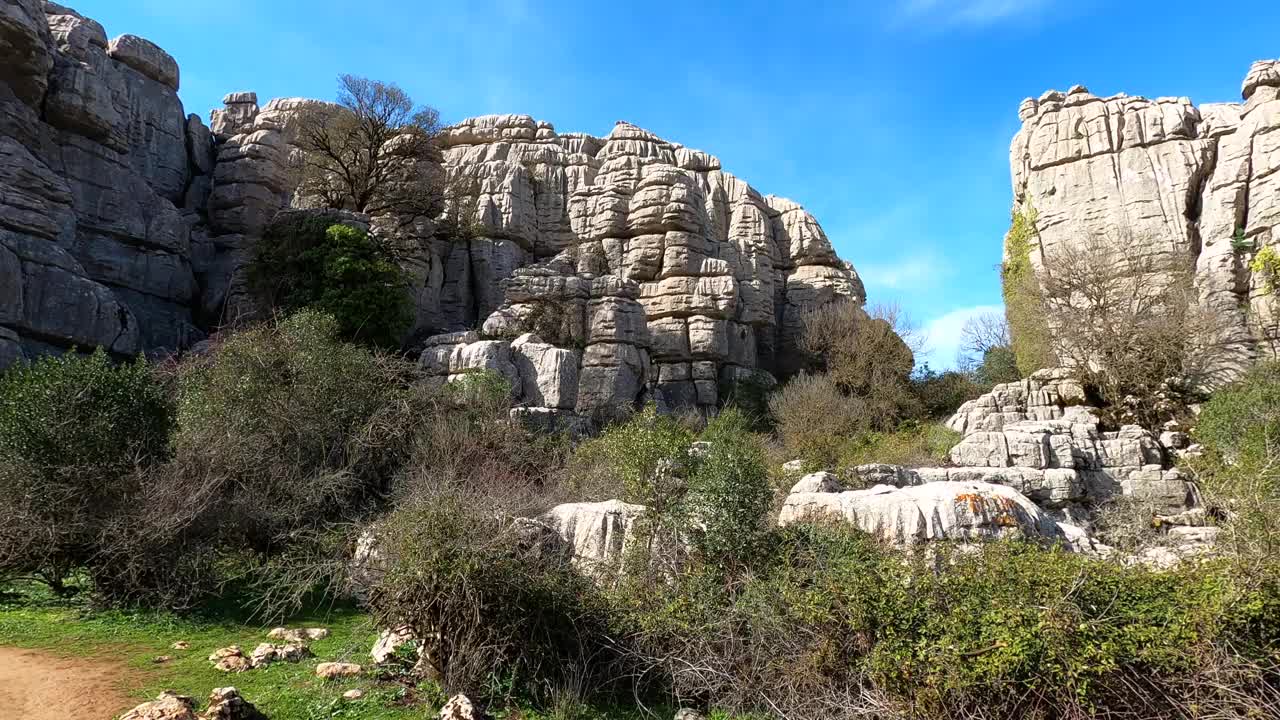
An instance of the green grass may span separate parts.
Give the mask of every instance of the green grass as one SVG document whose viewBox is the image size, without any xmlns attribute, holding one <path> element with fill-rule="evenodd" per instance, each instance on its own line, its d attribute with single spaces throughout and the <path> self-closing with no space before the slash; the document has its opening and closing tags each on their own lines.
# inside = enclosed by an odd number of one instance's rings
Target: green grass
<svg viewBox="0 0 1280 720">
<path fill-rule="evenodd" d="M 231 611 L 188 617 L 162 613 L 88 609 L 82 602 L 53 600 L 47 593 L 25 587 L 10 593 L 0 587 L 0 645 L 122 663 L 130 669 L 122 682 L 124 691 L 141 704 L 167 689 L 195 698 L 203 707 L 212 688 L 233 686 L 272 720 L 316 720 L 329 717 L 347 720 L 419 720 L 436 716 L 444 696 L 430 681 L 415 687 L 392 677 L 380 678 L 372 671 L 369 653 L 378 634 L 368 614 L 346 607 L 307 612 L 284 623 L 266 625 L 248 621 Z M 238 643 L 247 654 L 261 642 L 270 642 L 265 633 L 275 626 L 329 628 L 331 635 L 308 645 L 315 656 L 296 663 L 278 663 L 241 673 L 224 673 L 214 669 L 207 658 L 214 650 Z M 581 707 L 569 716 L 570 720 L 638 720 L 651 717 L 634 708 Z M 358 678 L 326 682 L 313 674 L 316 664 L 331 661 L 355 662 L 364 666 L 367 672 Z M 556 720 L 560 719 L 519 703 L 495 715 L 504 720 Z M 346 701 L 341 694 L 356 687 L 366 693 L 359 701 Z M 191 644 L 189 650 L 173 650 L 172 645 L 181 639 Z M 666 709 L 656 709 L 659 718 L 673 715 Z M 155 657 L 172 656 L 169 662 L 155 663 Z"/>
</svg>

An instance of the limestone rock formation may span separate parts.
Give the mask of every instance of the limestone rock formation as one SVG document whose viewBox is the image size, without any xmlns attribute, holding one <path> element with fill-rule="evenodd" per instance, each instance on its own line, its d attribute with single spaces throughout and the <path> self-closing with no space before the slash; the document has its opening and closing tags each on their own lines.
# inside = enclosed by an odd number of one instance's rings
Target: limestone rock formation
<svg viewBox="0 0 1280 720">
<path fill-rule="evenodd" d="M 902 488 L 882 484 L 869 489 L 837 492 L 794 492 L 786 498 L 778 522 L 785 525 L 806 520 L 829 517 L 844 520 L 887 543 L 895 545 L 910 545 L 926 541 L 1003 539 L 1008 538 L 1058 538 L 1061 534 L 1057 522 L 1035 504 L 1012 488 L 988 483 L 943 481 Z"/>
<path fill-rule="evenodd" d="M 1117 431 L 1101 431 L 1097 417 L 1086 404 L 1083 390 L 1070 373 L 1062 369 L 1043 370 L 1020 382 L 996 385 L 991 392 L 964 404 L 946 423 L 964 436 L 949 454 L 955 467 L 913 471 L 924 480 L 978 480 L 1012 486 L 1042 505 L 1074 519 L 1118 495 L 1135 496 L 1153 504 L 1163 512 L 1178 512 L 1193 502 L 1193 490 L 1181 472 L 1172 467 L 1172 449 L 1164 447 L 1155 435 L 1137 426 L 1126 426 Z"/>
<path fill-rule="evenodd" d="M 1024 125 L 1012 142 L 1011 155 L 1015 210 L 1036 209 L 1037 220 L 1031 260 L 1039 275 L 1052 274 L 1059 253 L 1083 249 L 1098 238 L 1128 255 L 1142 257 L 1153 274 L 1181 266 L 1192 266 L 1201 303 L 1215 314 L 1221 334 L 1206 340 L 1213 352 L 1215 380 L 1229 379 L 1260 357 L 1275 357 L 1280 350 L 1280 312 L 1272 278 L 1280 269 L 1255 262 L 1262 253 L 1280 251 L 1280 82 L 1277 61 L 1259 61 L 1249 71 L 1242 88 L 1243 103 L 1194 105 L 1186 98 L 1097 97 L 1081 86 L 1023 101 L 1018 111 Z"/>
<path fill-rule="evenodd" d="M 671 406 L 714 407 L 724 386 L 765 371 L 788 370 L 801 312 L 840 297 L 863 303 L 866 294 L 855 271 L 838 258 L 818 222 L 797 203 L 760 193 L 722 168 L 718 159 L 621 122 L 605 137 L 563 132 L 521 114 L 468 119 L 443 131 L 440 141 L 451 192 L 449 214 L 469 230 L 461 236 L 440 223 L 391 217 L 349 218 L 397 247 L 413 280 L 414 340 L 424 348 L 423 365 L 446 377 L 478 365 L 501 371 L 516 387 L 522 419 L 547 427 L 571 426 L 599 412 L 650 398 Z M 269 225 L 283 211 L 308 203 L 298 196 L 297 116 L 320 101 L 285 97 L 261 105 L 255 92 L 231 92 L 205 125 L 178 101 L 179 64 L 159 47 L 132 34 L 109 40 L 101 25 L 51 1 L 0 0 L 0 366 L 47 352 L 101 345 L 120 356 L 189 347 L 213 329 L 262 316 L 245 267 Z M 466 348 L 444 368 L 440 354 L 466 330 L 484 334 L 468 342 L 499 343 Z"/>
<path fill-rule="evenodd" d="M 486 336 L 512 339 L 532 331 L 561 354 L 531 346 L 515 358 L 520 367 L 513 379 L 527 407 L 589 415 L 646 397 L 673 406 L 710 407 L 718 403 L 719 389 L 757 369 L 786 369 L 801 312 L 841 297 L 863 303 L 866 294 L 853 268 L 839 260 L 818 223 L 796 203 L 759 193 L 722 169 L 716 158 L 670 143 L 628 123 L 618 123 L 606 138 L 556 133 L 552 126 L 518 114 L 470 119 L 444 132 L 445 162 L 453 181 L 466 190 L 456 204 L 479 234 L 467 243 L 432 244 L 418 321 L 427 327 L 482 330 Z M 442 352 L 434 339 L 423 354 L 423 365 L 440 368 Z M 527 353 L 536 352 L 542 365 L 534 366 Z"/>
<path fill-rule="evenodd" d="M 196 160 L 208 158 L 212 142 L 197 119 L 187 117 L 177 96 L 178 64 L 158 46 L 128 34 L 109 41 L 101 25 L 56 3 L 33 0 L 4 0 L 0 5 L 0 140 L 0 365 L 39 354 L 100 345 L 122 356 L 155 349 L 178 349 L 204 337 L 192 314 L 200 291 L 192 266 L 191 229 L 203 222 L 199 202 L 188 203 L 188 190 L 213 168 Z"/>
<path fill-rule="evenodd" d="M 599 576 L 619 569 L 634 537 L 636 521 L 647 508 L 617 500 L 601 502 L 568 503 L 556 506 L 538 518 L 554 529 L 566 545 L 572 549 L 573 563 L 588 574 Z"/>
</svg>

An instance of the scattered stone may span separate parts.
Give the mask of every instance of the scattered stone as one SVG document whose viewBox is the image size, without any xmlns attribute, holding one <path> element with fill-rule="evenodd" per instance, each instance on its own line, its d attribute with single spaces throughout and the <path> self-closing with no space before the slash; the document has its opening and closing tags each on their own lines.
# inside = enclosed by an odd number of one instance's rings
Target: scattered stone
<svg viewBox="0 0 1280 720">
<path fill-rule="evenodd" d="M 172 644 L 172 649 L 182 651 L 189 650 L 191 646 L 188 641 L 178 641 Z"/>
<path fill-rule="evenodd" d="M 362 666 L 357 664 L 341 662 L 325 662 L 317 665 L 315 669 L 316 676 L 325 679 L 333 679 L 351 677 L 359 676 L 363 670 Z"/>
<path fill-rule="evenodd" d="M 302 628 L 292 629 L 281 627 L 277 627 L 268 632 L 267 637 L 271 639 L 284 641 L 288 643 L 301 644 L 311 641 L 323 639 L 329 636 L 330 630 L 323 628 Z"/>
<path fill-rule="evenodd" d="M 444 706 L 439 713 L 439 720 L 492 720 L 491 716 L 486 713 L 478 707 L 466 696 L 462 694 L 454 695 Z"/>
<path fill-rule="evenodd" d="M 257 708 L 242 697 L 236 688 L 232 687 L 214 689 L 209 696 L 208 709 L 200 716 L 200 720 L 269 720 Z"/>
<path fill-rule="evenodd" d="M 251 665 L 255 668 L 263 667 L 277 661 L 288 662 L 297 662 L 312 655 L 306 646 L 294 643 L 280 644 L 261 643 L 253 651 L 250 656 Z"/>
<path fill-rule="evenodd" d="M 208 658 L 214 665 L 215 669 L 225 672 L 244 672 L 254 668 L 251 660 L 237 644 L 216 650 Z"/>
<path fill-rule="evenodd" d="M 151 660 L 155 664 L 161 664 L 166 663 L 172 661 L 172 656 L 166 655 L 159 655 L 161 656 L 156 656 Z"/>
<path fill-rule="evenodd" d="M 156 699 L 139 705 L 124 714 L 119 720 L 197 720 L 195 712 L 195 700 L 189 697 L 179 695 L 171 691 L 164 691 Z"/>
<path fill-rule="evenodd" d="M 804 474 L 805 464 L 803 460 L 797 459 L 786 462 L 782 465 L 782 469 L 785 475 L 789 476 L 798 476 Z"/>
<path fill-rule="evenodd" d="M 706 720 L 706 716 L 699 711 L 691 708 L 681 708 L 675 713 L 674 720 Z"/>
<path fill-rule="evenodd" d="M 361 699 L 364 695 L 364 691 L 360 689 L 352 689 L 343 693 L 342 697 L 346 700 L 353 701 Z"/>
</svg>

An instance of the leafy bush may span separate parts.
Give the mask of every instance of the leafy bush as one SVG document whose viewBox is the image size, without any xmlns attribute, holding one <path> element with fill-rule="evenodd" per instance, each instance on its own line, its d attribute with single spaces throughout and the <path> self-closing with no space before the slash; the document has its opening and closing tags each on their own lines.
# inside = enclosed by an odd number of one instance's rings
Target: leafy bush
<svg viewBox="0 0 1280 720">
<path fill-rule="evenodd" d="M 1272 362 L 1255 366 L 1238 383 L 1218 391 L 1203 405 L 1195 430 L 1195 438 L 1206 448 L 1203 456 L 1190 458 L 1184 463 L 1194 472 L 1210 502 L 1229 510 L 1233 516 L 1228 528 L 1233 545 L 1238 554 L 1251 558 L 1266 557 L 1280 550 L 1280 475 L 1280 363 Z"/>
<path fill-rule="evenodd" d="M 694 459 L 695 465 L 690 477 L 688 495 L 689 515 L 695 519 L 701 530 L 698 544 L 706 562 L 718 566 L 748 564 L 760 551 L 773 503 L 773 489 L 761 443 L 751 432 L 750 419 L 740 411 L 730 407 L 711 421 L 699 439 L 707 445 Z"/>
<path fill-rule="evenodd" d="M 116 474 L 134 464 L 164 457 L 174 414 L 163 388 L 141 358 L 131 363 L 114 364 L 101 348 L 86 357 L 71 352 L 61 356 L 45 357 L 33 363 L 16 365 L 0 376 L 0 458 L 29 464 L 39 468 L 78 468 L 83 472 Z"/>
<path fill-rule="evenodd" d="M 189 358 L 177 368 L 177 421 L 171 461 L 148 472 L 134 511 L 119 518 L 115 551 L 108 553 L 122 581 L 112 588 L 111 595 L 137 598 L 189 584 L 194 597 L 227 577 L 237 577 L 241 588 L 263 583 L 253 594 L 273 612 L 283 610 L 320 584 L 338 581 L 346 526 L 377 508 L 412 451 L 416 424 L 434 397 L 427 388 L 413 384 L 413 366 L 343 341 L 334 318 L 314 311 L 303 311 L 279 322 L 249 329 L 219 340 L 208 354 Z M 180 563 L 197 577 L 187 577 L 166 563 Z M 210 570 L 220 564 L 226 572 Z"/>
<path fill-rule="evenodd" d="M 953 414 L 965 402 L 979 397 L 984 390 L 969 374 L 952 370 L 938 373 L 925 364 L 912 375 L 911 382 L 912 390 L 919 399 L 922 410 L 922 418 L 944 419 Z"/>
<path fill-rule="evenodd" d="M 1017 382 L 1022 376 L 1018 368 L 1017 357 L 1012 347 L 1006 346 L 991 347 L 983 353 L 981 362 L 974 371 L 974 380 L 981 387 L 988 389 L 997 384 Z"/>
<path fill-rule="evenodd" d="M 909 421 L 893 432 L 870 432 L 860 434 L 848 439 L 843 447 L 836 467 L 849 468 L 859 465 L 875 463 L 917 467 L 944 465 L 949 462 L 949 451 L 961 440 L 961 435 L 947 428 L 941 423 L 921 423 Z"/>
<path fill-rule="evenodd" d="M 1280 255 L 1274 247 L 1265 247 L 1258 251 L 1248 266 L 1252 272 L 1261 276 L 1263 293 L 1274 295 L 1280 287 Z"/>
<path fill-rule="evenodd" d="M 567 556 L 554 548 L 539 526 L 515 521 L 503 511 L 503 502 L 439 486 L 437 491 L 404 505 L 378 524 L 376 538 L 387 569 L 369 592 L 369 603 L 381 627 L 409 626 L 415 633 L 428 675 L 442 684 L 448 691 L 474 693 L 490 698 L 510 692 L 509 678 L 517 678 L 531 691 L 544 693 L 564 682 L 563 674 L 591 659 L 595 673 L 606 669 L 607 618 L 595 587 L 572 567 Z"/>
<path fill-rule="evenodd" d="M 944 545 L 909 557 L 884 549 L 849 527 L 814 523 L 777 530 L 769 560 L 730 584 L 697 568 L 641 596 L 626 596 L 617 601 L 633 629 L 627 640 L 640 666 L 667 679 L 678 698 L 704 698 L 733 712 L 770 712 L 794 718 L 936 717 L 1035 718 L 1086 717 L 1100 710 L 1119 717 L 1155 717 L 1148 708 L 1179 714 L 1223 717 L 1278 708 L 1274 648 L 1280 637 L 1275 575 L 1262 582 L 1239 581 L 1228 566 L 1212 564 L 1161 573 L 1017 543 L 992 543 L 975 552 L 950 552 Z"/>
<path fill-rule="evenodd" d="M 115 365 L 101 349 L 86 357 L 70 353 L 11 368 L 0 377 L 0 576 L 23 573 L 40 578 L 58 593 L 69 592 L 66 582 L 73 571 L 97 558 L 106 532 L 115 514 L 128 507 L 138 490 L 134 469 L 165 457 L 173 412 L 163 388 L 142 360 Z"/>
<path fill-rule="evenodd" d="M 407 287 L 407 277 L 390 251 L 362 230 L 335 222 L 329 217 L 304 213 L 289 213 L 268 227 L 249 270 L 254 284 L 272 306 L 290 313 L 306 308 L 314 309 L 334 316 L 342 337 L 381 347 L 398 347 L 412 320 L 411 300 Z"/>
<path fill-rule="evenodd" d="M 1005 239 L 1005 261 L 1001 269 L 1003 295 L 1011 341 L 1018 371 L 1024 377 L 1040 369 L 1056 366 L 1057 362 L 1053 352 L 1050 333 L 1045 313 L 1043 293 L 1031 259 L 1033 251 L 1038 250 L 1037 211 L 1029 205 L 1025 210 L 1015 210 L 1012 216 L 1011 227 Z"/>
</svg>

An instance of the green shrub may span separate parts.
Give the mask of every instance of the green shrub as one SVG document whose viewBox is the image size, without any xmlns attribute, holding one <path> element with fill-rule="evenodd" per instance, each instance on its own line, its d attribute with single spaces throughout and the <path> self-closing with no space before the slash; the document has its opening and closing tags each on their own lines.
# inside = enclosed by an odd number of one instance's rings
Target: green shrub
<svg viewBox="0 0 1280 720">
<path fill-rule="evenodd" d="M 109 530 L 115 516 L 129 507 L 139 490 L 135 469 L 165 458 L 173 411 L 164 389 L 142 360 L 116 365 L 100 349 L 87 357 L 70 353 L 11 368 L 0 377 L 0 577 L 24 573 L 41 579 L 57 593 L 71 592 L 67 581 L 81 566 L 98 561 L 111 537 Z"/>
<path fill-rule="evenodd" d="M 362 230 L 334 222 L 322 216 L 292 213 L 268 227 L 250 267 L 250 275 L 254 285 L 270 304 L 288 313 L 311 308 L 334 316 L 343 337 L 382 347 L 398 347 L 412 320 L 412 303 L 408 290 L 407 277 L 392 253 Z"/>
<path fill-rule="evenodd" d="M 1280 392 L 1280 363 L 1270 362 L 1253 367 L 1239 382 L 1215 392 L 1203 406 L 1194 431 L 1195 439 L 1206 448 L 1202 456 L 1188 458 L 1183 464 L 1193 471 L 1210 503 L 1230 511 L 1229 536 L 1236 553 L 1251 558 L 1266 557 L 1280 550 Z"/>
<path fill-rule="evenodd" d="M 747 565 L 760 551 L 773 503 L 773 489 L 761 443 L 752 433 L 750 419 L 739 410 L 728 408 L 711 421 L 699 439 L 708 444 L 697 457 L 689 482 L 688 498 L 689 514 L 700 525 L 699 547 L 706 561 L 716 566 Z"/>
<path fill-rule="evenodd" d="M 911 387 L 921 403 L 923 418 L 944 419 L 953 414 L 965 402 L 979 397 L 984 390 L 968 374 L 952 370 L 939 373 L 931 369 L 926 363 L 914 373 L 911 379 Z"/>
<path fill-rule="evenodd" d="M 843 447 L 836 466 L 843 469 L 871 463 L 899 465 L 909 467 L 922 467 L 944 465 L 949 462 L 949 451 L 962 439 L 960 434 L 947 428 L 943 423 L 929 423 L 907 422 L 894 432 L 868 432 L 849 438 Z"/>
<path fill-rule="evenodd" d="M 982 361 L 974 372 L 974 380 L 981 387 L 988 389 L 997 384 L 1017 382 L 1021 377 L 1017 364 L 1017 358 L 1012 347 L 999 346 L 991 348 L 984 352 Z"/>
<path fill-rule="evenodd" d="M 639 666 L 668 679 L 676 697 L 700 697 L 733 712 L 766 712 L 805 718 L 916 717 L 1054 718 L 1094 716 L 1102 711 L 1117 717 L 1151 717 L 1154 706 L 1173 715 L 1229 717 L 1278 707 L 1274 653 L 1280 634 L 1275 572 L 1263 581 L 1239 579 L 1230 566 L 1215 562 L 1162 573 L 1019 543 L 989 543 L 977 551 L 931 546 L 930 552 L 905 555 L 886 549 L 848 526 L 804 523 L 775 531 L 768 560 L 729 584 L 695 566 L 669 584 L 617 600 L 632 630 L 627 640 Z"/>
<path fill-rule="evenodd" d="M 0 376 L 0 458 L 44 468 L 76 467 L 86 472 L 114 474 L 139 462 L 147 462 L 165 456 L 174 412 L 163 388 L 142 359 L 116 365 L 101 348 L 87 356 L 70 353 L 15 366 Z"/>
<path fill-rule="evenodd" d="M 1056 365 L 1041 289 L 1031 258 L 1038 245 L 1037 212 L 1028 204 L 1026 210 L 1013 212 L 1011 227 L 1005 239 L 1005 261 L 1001 270 L 1004 304 L 1018 371 L 1025 377 L 1040 369 Z"/>
<path fill-rule="evenodd" d="M 1265 247 L 1258 251 L 1248 266 L 1252 272 L 1261 276 L 1263 292 L 1269 295 L 1275 295 L 1280 287 L 1280 254 L 1272 247 Z"/>
<path fill-rule="evenodd" d="M 273 612 L 284 610 L 319 584 L 338 583 L 342 557 L 330 551 L 341 546 L 345 526 L 376 510 L 392 488 L 392 482 L 414 451 L 415 433 L 436 403 L 435 393 L 413 382 L 414 366 L 342 340 L 339 325 L 331 316 L 305 310 L 276 323 L 239 332 L 220 341 L 209 354 L 189 359 L 178 368 L 177 428 L 172 462 L 153 478 L 156 505 L 170 507 L 174 496 L 188 498 L 179 515 L 189 522 L 167 524 L 158 537 L 202 553 L 213 548 L 240 563 L 241 585 L 262 581 L 261 595 Z"/>
</svg>

